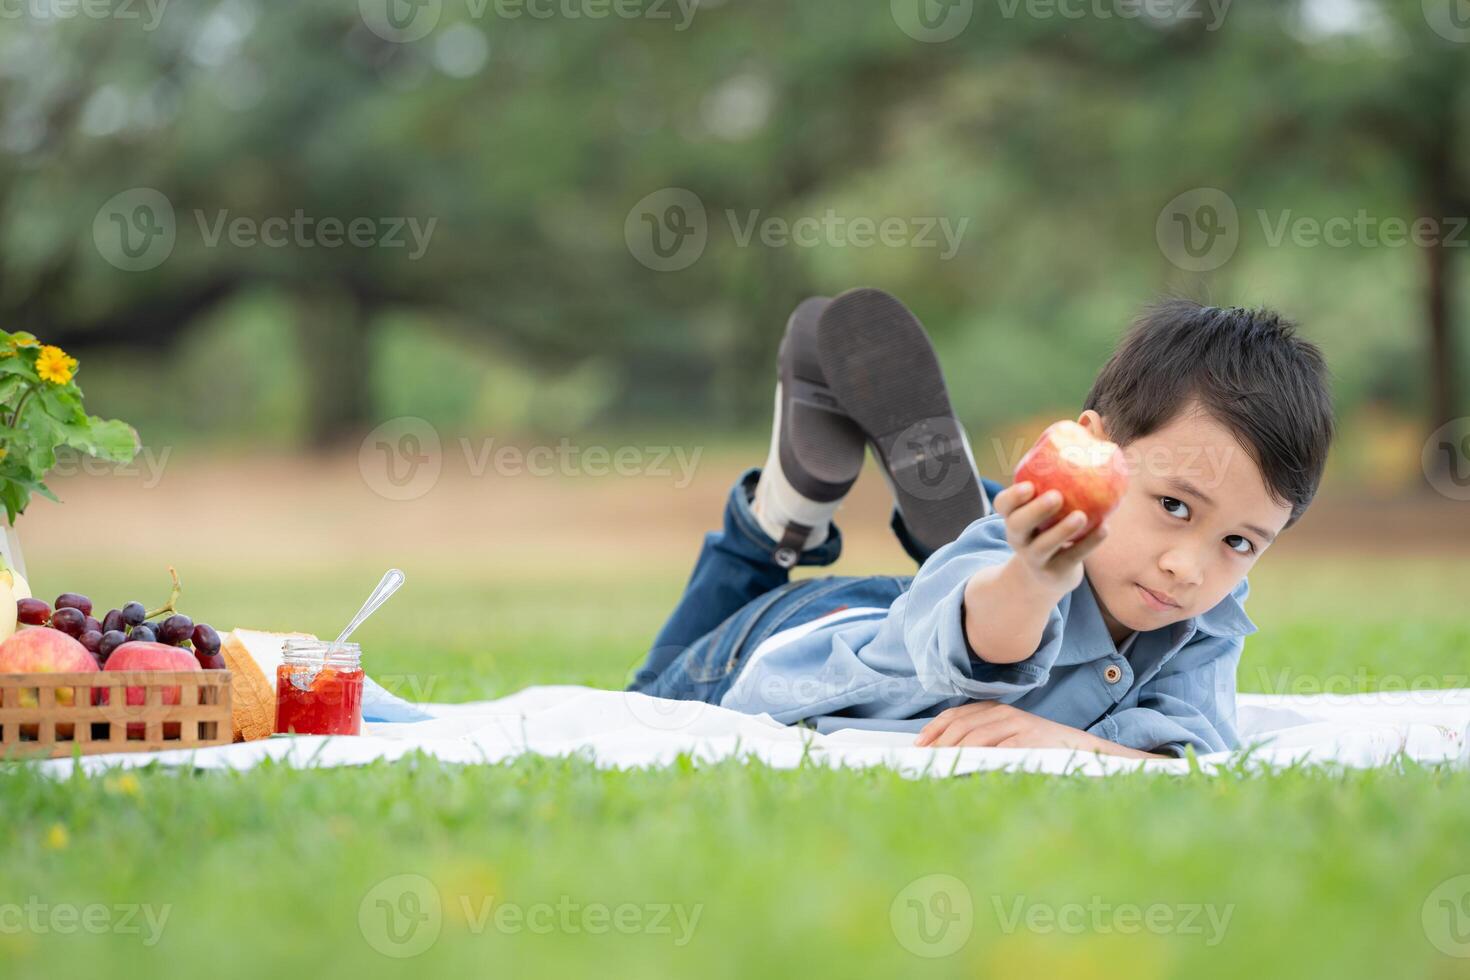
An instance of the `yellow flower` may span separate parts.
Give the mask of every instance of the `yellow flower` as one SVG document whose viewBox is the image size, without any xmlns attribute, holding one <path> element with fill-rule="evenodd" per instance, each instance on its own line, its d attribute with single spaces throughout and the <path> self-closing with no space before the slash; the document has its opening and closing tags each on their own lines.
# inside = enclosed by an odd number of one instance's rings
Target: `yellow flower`
<svg viewBox="0 0 1470 980">
<path fill-rule="evenodd" d="M 4 350 L 0 352 L 0 359 L 15 357 L 19 347 L 36 347 L 39 343 L 33 335 L 25 332 L 15 333 L 6 344 Z"/>
<path fill-rule="evenodd" d="M 36 363 L 36 370 L 41 379 L 57 384 L 65 384 L 72 380 L 78 363 L 76 359 L 69 356 L 59 347 L 47 345 L 42 347 Z"/>
<path fill-rule="evenodd" d="M 107 778 L 104 782 L 104 790 L 110 794 L 135 797 L 140 796 L 141 788 L 137 777 L 131 773 L 124 773 L 117 776 Z"/>
<path fill-rule="evenodd" d="M 53 824 L 49 829 L 45 841 L 45 845 L 48 849 L 57 850 L 65 849 L 69 842 L 69 836 L 65 828 L 59 824 Z"/>
</svg>

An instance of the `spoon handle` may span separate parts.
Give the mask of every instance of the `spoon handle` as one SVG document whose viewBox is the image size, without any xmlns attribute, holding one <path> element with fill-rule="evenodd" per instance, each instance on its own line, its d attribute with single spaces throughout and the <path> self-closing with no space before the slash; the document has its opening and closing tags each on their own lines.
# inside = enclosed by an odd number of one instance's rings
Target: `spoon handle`
<svg viewBox="0 0 1470 980">
<path fill-rule="evenodd" d="M 342 645 L 353 632 L 406 582 L 405 574 L 400 570 L 395 568 L 388 571 L 354 618 L 339 636 L 333 646 Z"/>
</svg>

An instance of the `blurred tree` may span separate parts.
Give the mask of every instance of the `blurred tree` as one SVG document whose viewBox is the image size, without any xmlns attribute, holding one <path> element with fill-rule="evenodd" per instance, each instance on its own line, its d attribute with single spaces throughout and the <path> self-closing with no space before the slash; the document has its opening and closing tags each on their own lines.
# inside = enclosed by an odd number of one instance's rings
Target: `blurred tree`
<svg viewBox="0 0 1470 980">
<path fill-rule="evenodd" d="M 0 39 L 0 302 L 7 322 L 75 347 L 171 350 L 211 312 L 246 291 L 278 293 L 294 313 L 295 351 L 261 351 L 264 361 L 293 354 L 307 366 L 310 439 L 326 444 L 367 426 L 375 410 L 372 353 L 404 348 L 370 341 L 392 316 L 411 310 L 416 328 L 549 376 L 590 365 L 607 389 L 612 417 L 697 419 L 744 426 L 767 417 L 772 355 L 787 313 L 804 296 L 871 281 L 911 300 L 944 347 L 962 407 L 990 421 L 1077 400 L 1130 310 L 1161 290 L 1265 300 L 1300 313 L 1351 375 L 1404 371 L 1399 323 L 1422 321 L 1428 414 L 1441 421 L 1458 410 L 1455 267 L 1446 245 L 1422 249 L 1422 297 L 1408 316 L 1397 293 L 1403 254 L 1359 245 L 1325 257 L 1262 242 L 1247 222 L 1270 209 L 1350 217 L 1360 209 L 1440 219 L 1465 214 L 1465 49 L 1432 30 L 1420 0 L 1300 1 L 1228 6 L 1022 0 L 975 4 L 972 24 L 947 43 L 922 43 L 903 33 L 889 3 L 757 0 L 697 7 L 685 30 L 680 7 L 661 3 L 672 19 L 506 18 L 495 5 L 443 2 L 426 37 L 400 44 L 370 30 L 356 4 L 313 0 L 276 8 L 246 0 L 167 5 L 158 21 L 7 18 Z M 1242 207 L 1240 254 L 1216 271 L 1197 276 L 1169 266 L 1153 235 L 1163 203 L 1192 187 L 1221 187 Z M 741 241 L 747 223 L 825 216 L 968 221 L 952 260 L 932 249 L 867 247 L 827 239 L 813 247 Z M 705 208 L 710 238 L 702 259 L 678 273 L 646 269 L 623 241 L 628 210 L 652 192 L 690 188 Z M 166 259 L 135 272 L 111 263 L 93 223 L 116 194 L 156 187 L 171 207 L 176 233 Z M 371 247 L 328 243 L 324 219 L 369 221 Z M 271 219 L 286 226 L 280 246 L 260 241 Z M 1371 384 L 1413 393 L 1415 384 Z"/>
</svg>

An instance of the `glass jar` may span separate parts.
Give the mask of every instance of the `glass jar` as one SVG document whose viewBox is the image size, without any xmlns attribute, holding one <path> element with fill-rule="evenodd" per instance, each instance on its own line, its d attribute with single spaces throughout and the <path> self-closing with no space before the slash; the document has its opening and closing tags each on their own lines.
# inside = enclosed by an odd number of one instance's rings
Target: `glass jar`
<svg viewBox="0 0 1470 980">
<path fill-rule="evenodd" d="M 364 676 L 361 666 L 361 650 L 359 645 L 350 643 L 337 646 L 317 639 L 291 638 L 286 640 L 283 650 L 283 661 L 277 670 L 275 732 L 280 733 L 323 735 L 357 735 L 361 733 L 361 712 Z"/>
</svg>

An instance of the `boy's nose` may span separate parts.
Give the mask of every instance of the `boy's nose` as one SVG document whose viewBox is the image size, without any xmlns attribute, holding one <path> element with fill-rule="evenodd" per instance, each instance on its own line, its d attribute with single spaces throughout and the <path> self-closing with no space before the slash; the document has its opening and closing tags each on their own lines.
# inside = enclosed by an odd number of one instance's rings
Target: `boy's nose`
<svg viewBox="0 0 1470 980">
<path fill-rule="evenodd" d="M 1175 549 L 1165 553 L 1160 560 L 1160 567 L 1166 572 L 1181 586 L 1196 586 L 1202 583 L 1202 566 L 1195 556 L 1186 550 Z"/>
</svg>

